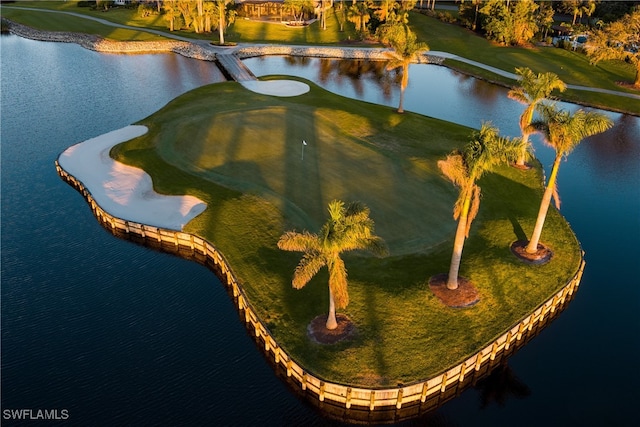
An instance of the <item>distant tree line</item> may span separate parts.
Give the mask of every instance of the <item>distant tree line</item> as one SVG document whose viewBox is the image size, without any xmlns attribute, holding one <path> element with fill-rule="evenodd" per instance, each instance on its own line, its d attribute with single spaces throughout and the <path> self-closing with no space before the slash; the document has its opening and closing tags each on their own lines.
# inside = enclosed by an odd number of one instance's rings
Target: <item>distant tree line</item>
<svg viewBox="0 0 640 427">
<path fill-rule="evenodd" d="M 516 1 L 504 0 L 459 0 L 459 7 L 457 16 L 446 11 L 432 10 L 428 9 L 422 12 L 450 23 L 457 23 L 483 35 L 488 39 L 504 45 L 525 45 L 536 40 L 545 40 L 551 33 L 553 27 L 561 28 L 566 32 L 585 32 L 595 28 L 601 28 L 611 22 L 619 20 L 624 16 L 631 13 L 640 3 L 639 1 L 630 2 L 618 1 L 582 0 L 548 1 L 520 0 Z"/>
</svg>

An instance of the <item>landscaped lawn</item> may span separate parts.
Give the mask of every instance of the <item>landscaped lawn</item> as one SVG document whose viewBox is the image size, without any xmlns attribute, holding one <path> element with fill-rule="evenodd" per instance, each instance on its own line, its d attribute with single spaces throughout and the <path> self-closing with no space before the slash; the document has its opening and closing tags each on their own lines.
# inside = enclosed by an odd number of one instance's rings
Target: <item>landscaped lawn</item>
<svg viewBox="0 0 640 427">
<path fill-rule="evenodd" d="M 458 191 L 441 175 L 435 163 L 453 149 L 465 144 L 472 129 L 411 113 L 399 115 L 392 108 L 346 99 L 311 84 L 310 93 L 285 99 L 253 93 L 232 82 L 201 87 L 181 96 L 139 123 L 149 127 L 149 133 L 112 149 L 113 158 L 143 168 L 152 175 L 156 191 L 169 194 L 192 194 L 207 202 L 207 210 L 187 225 L 186 231 L 202 236 L 218 247 L 228 260 L 252 304 L 277 341 L 301 364 L 323 379 L 350 384 L 388 387 L 430 377 L 479 350 L 566 284 L 578 268 L 581 257 L 580 246 L 565 220 L 552 208 L 542 239 L 555 250 L 555 258 L 545 266 L 524 265 L 510 253 L 509 244 L 532 231 L 541 195 L 541 169 L 524 172 L 507 166 L 479 181 L 483 194 L 482 204 L 463 255 L 461 274 L 473 280 L 482 298 L 475 307 L 460 310 L 446 308 L 428 291 L 429 276 L 448 271 L 455 225 L 451 211 Z M 328 312 L 327 270 L 321 271 L 302 291 L 291 288 L 291 276 L 301 254 L 277 250 L 276 243 L 281 234 L 289 229 L 317 231 L 327 217 L 326 206 L 333 198 L 362 201 L 370 207 L 377 233 L 389 243 L 391 255 L 383 259 L 355 253 L 344 256 L 349 276 L 350 305 L 342 311 L 352 319 L 359 331 L 353 340 L 329 346 L 312 343 L 306 335 L 307 324 L 317 315 Z M 302 159 L 302 140 L 308 142 Z"/>
</svg>

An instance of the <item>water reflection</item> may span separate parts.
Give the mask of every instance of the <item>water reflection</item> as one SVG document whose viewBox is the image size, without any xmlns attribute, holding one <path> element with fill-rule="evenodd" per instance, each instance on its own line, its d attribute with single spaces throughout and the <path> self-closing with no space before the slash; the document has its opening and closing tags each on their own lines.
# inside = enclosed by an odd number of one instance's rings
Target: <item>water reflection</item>
<svg viewBox="0 0 640 427">
<path fill-rule="evenodd" d="M 504 358 L 500 365 L 495 368 L 487 377 L 479 381 L 476 387 L 479 390 L 480 404 L 482 410 L 494 402 L 501 406 L 505 406 L 507 400 L 511 397 L 519 399 L 527 398 L 531 393 L 530 388 L 517 377 L 505 358 Z"/>
<path fill-rule="evenodd" d="M 462 73 L 455 72 L 451 74 L 458 80 L 459 84 L 458 89 L 475 100 L 476 99 L 482 104 L 487 107 L 492 107 L 497 101 L 501 99 L 504 94 L 504 89 L 498 85 L 488 84 L 484 81 Z"/>
<path fill-rule="evenodd" d="M 283 57 L 274 56 L 245 59 L 245 63 L 257 77 L 273 74 L 283 74 L 302 77 L 311 80 L 333 92 L 347 97 L 379 103 L 385 105 L 393 105 L 399 94 L 399 87 L 401 74 L 396 71 L 386 71 L 387 61 L 351 60 L 344 60 L 320 58 L 296 57 Z"/>
<path fill-rule="evenodd" d="M 619 115 L 615 120 L 613 128 L 604 133 L 596 135 L 588 139 L 584 145 L 586 154 L 590 162 L 598 167 L 593 167 L 594 171 L 610 179 L 615 180 L 626 171 L 633 170 L 633 166 L 640 164 L 640 130 L 640 122 L 638 119 L 628 115 Z M 640 176 L 636 167 L 636 173 Z"/>
</svg>

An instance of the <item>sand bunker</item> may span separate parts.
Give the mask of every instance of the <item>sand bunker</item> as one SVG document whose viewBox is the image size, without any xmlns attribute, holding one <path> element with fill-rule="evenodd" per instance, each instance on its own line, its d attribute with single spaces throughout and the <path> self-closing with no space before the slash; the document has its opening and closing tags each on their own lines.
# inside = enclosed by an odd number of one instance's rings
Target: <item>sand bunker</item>
<svg viewBox="0 0 640 427">
<path fill-rule="evenodd" d="M 63 152 L 58 159 L 60 166 L 83 183 L 100 206 L 111 215 L 126 220 L 173 230 L 180 230 L 192 219 L 206 209 L 206 204 L 201 200 L 193 196 L 167 196 L 156 193 L 153 189 L 151 177 L 141 169 L 129 166 L 115 161 L 109 157 L 109 150 L 115 145 L 145 134 L 148 130 L 146 126 L 131 125 L 74 145 Z"/>
<path fill-rule="evenodd" d="M 285 97 L 301 95 L 308 92 L 310 89 L 309 85 L 305 83 L 293 80 L 278 80 L 260 81 L 254 80 L 256 81 L 246 81 L 240 82 L 244 87 L 254 92 L 267 95 Z"/>
</svg>

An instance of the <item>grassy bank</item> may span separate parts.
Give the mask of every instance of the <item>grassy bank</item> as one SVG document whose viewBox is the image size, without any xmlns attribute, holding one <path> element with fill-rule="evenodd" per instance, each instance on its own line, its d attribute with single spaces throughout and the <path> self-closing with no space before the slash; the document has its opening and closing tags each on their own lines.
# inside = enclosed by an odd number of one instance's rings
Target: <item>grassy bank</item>
<svg viewBox="0 0 640 427">
<path fill-rule="evenodd" d="M 480 290 L 481 301 L 471 309 L 455 310 L 446 308 L 428 291 L 428 277 L 448 270 L 455 223 L 450 214 L 457 192 L 439 173 L 435 163 L 451 150 L 466 143 L 471 129 L 415 114 L 398 115 L 391 108 L 349 100 L 311 85 L 310 93 L 289 99 L 257 95 L 232 82 L 201 87 L 180 97 L 142 122 L 150 128 L 149 134 L 113 148 L 113 157 L 144 169 L 152 175 L 156 191 L 169 194 L 192 194 L 208 202 L 208 209 L 189 224 L 187 230 L 211 241 L 225 254 L 252 303 L 278 342 L 297 360 L 319 376 L 338 382 L 365 385 L 394 385 L 428 377 L 463 359 L 496 337 L 560 288 L 576 272 L 580 259 L 580 247 L 567 223 L 555 210 L 551 210 L 542 239 L 557 252 L 549 265 L 532 267 L 522 264 L 509 252 L 509 244 L 532 230 L 541 194 L 541 169 L 526 172 L 506 167 L 481 179 L 484 199 L 464 252 L 461 274 L 471 279 Z M 309 320 L 328 310 L 327 273 L 323 270 L 303 290 L 293 290 L 290 278 L 301 255 L 278 250 L 275 243 L 283 232 L 291 229 L 316 231 L 325 220 L 327 202 L 334 198 L 363 201 L 370 207 L 377 233 L 388 241 L 392 254 L 383 260 L 355 253 L 345 257 L 349 278 L 350 305 L 344 311 L 355 323 L 359 334 L 351 341 L 327 347 L 312 343 L 305 334 Z M 308 141 L 302 160 L 301 140 Z"/>
<path fill-rule="evenodd" d="M 554 72 L 567 84 L 638 94 L 639 92 L 617 85 L 619 81 L 633 82 L 635 74 L 634 66 L 617 60 L 599 62 L 597 66 L 590 65 L 587 57 L 583 53 L 552 47 L 506 47 L 497 45 L 466 29 L 453 24 L 444 23 L 436 19 L 417 13 L 412 13 L 409 21 L 421 40 L 425 40 L 433 51 L 445 51 L 513 73 L 516 67 L 529 67 L 535 72 Z M 567 94 L 555 94 L 563 99 L 630 112 L 636 115 L 640 114 L 640 103 L 635 99 L 591 93 L 584 91 L 572 91 Z M 445 65 L 451 64 L 453 68 L 492 81 L 513 85 L 514 81 L 496 75 L 488 71 L 457 61 L 446 60 Z"/>
</svg>

